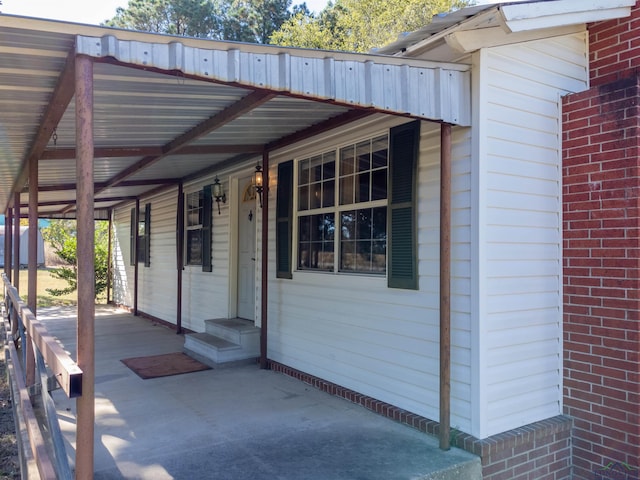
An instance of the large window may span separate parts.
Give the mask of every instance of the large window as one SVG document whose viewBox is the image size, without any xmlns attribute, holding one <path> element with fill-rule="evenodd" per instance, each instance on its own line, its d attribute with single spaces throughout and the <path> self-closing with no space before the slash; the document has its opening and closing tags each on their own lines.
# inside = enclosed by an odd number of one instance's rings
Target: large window
<svg viewBox="0 0 640 480">
<path fill-rule="evenodd" d="M 373 274 L 385 274 L 387 260 L 387 214 L 388 138 L 387 134 L 298 161 L 298 269 Z"/>
</svg>

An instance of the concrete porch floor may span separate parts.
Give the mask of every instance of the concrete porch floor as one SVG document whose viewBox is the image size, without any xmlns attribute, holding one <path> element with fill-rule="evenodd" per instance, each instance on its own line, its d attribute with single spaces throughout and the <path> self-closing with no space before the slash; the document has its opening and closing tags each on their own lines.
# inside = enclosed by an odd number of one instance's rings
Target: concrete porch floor
<svg viewBox="0 0 640 480">
<path fill-rule="evenodd" d="M 480 459 L 456 448 L 444 453 L 438 449 L 437 439 L 385 418 L 281 374 L 262 370 L 253 365 L 211 370 L 155 379 L 143 380 L 121 362 L 123 358 L 182 351 L 184 337 L 168 329 L 112 308 L 102 307 L 96 312 L 96 383 L 95 478 L 100 479 L 328 479 L 480 479 Z M 72 309 L 41 309 L 37 316 L 75 358 L 76 328 Z M 75 400 L 68 400 L 62 391 L 56 391 L 54 397 L 69 452 L 75 449 Z"/>
</svg>

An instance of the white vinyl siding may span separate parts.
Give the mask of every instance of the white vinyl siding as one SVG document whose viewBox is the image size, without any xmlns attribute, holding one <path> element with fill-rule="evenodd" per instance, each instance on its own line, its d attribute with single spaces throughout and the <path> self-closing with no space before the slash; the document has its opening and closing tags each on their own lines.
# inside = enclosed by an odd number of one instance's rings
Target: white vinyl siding
<svg viewBox="0 0 640 480">
<path fill-rule="evenodd" d="M 439 388 L 439 185 L 440 126 L 424 121 L 421 126 L 418 201 L 420 210 L 418 214 L 419 291 L 388 289 L 386 279 L 360 275 L 337 275 L 307 271 L 294 271 L 292 280 L 274 279 L 275 259 L 270 256 L 269 325 L 269 358 L 429 418 L 438 418 Z M 469 129 L 455 128 L 453 138 L 454 176 L 453 235 L 454 249 L 452 299 L 452 385 L 453 425 L 464 430 L 470 429 L 471 408 L 470 399 L 470 313 L 469 290 L 470 281 L 469 234 L 470 138 Z M 374 119 L 341 130 L 342 135 L 331 140 L 324 139 L 320 145 L 274 155 L 270 173 L 273 184 L 277 171 L 276 162 L 315 154 L 333 143 L 340 144 L 369 135 L 375 135 L 404 121 L 395 119 L 381 121 Z M 270 221 L 270 250 L 274 249 L 275 213 L 272 209 Z M 270 202 L 275 200 L 275 188 L 271 188 Z"/>
<path fill-rule="evenodd" d="M 480 77 L 481 87 L 479 129 L 479 190 L 478 285 L 479 289 L 477 371 L 479 396 L 473 435 L 483 438 L 562 413 L 562 364 L 561 155 L 560 95 L 586 88 L 585 37 L 580 34 L 484 50 L 480 56 Z"/>
<path fill-rule="evenodd" d="M 204 331 L 204 321 L 208 319 L 225 318 L 229 316 L 229 246 L 230 242 L 229 217 L 230 208 L 222 208 L 219 215 L 215 201 L 212 210 L 212 272 L 202 272 L 202 265 L 185 265 L 182 280 L 182 327 L 198 332 Z M 214 177 L 212 176 L 184 186 L 185 193 L 201 190 L 206 185 L 214 184 Z M 229 190 L 228 185 L 223 180 L 225 191 Z"/>
<path fill-rule="evenodd" d="M 138 285 L 138 310 L 176 325 L 177 280 L 176 239 L 177 189 L 172 189 L 162 194 L 148 198 L 142 198 L 141 204 L 151 203 L 151 267 L 144 267 L 143 262 L 138 265 L 139 278 Z M 214 207 L 213 218 L 213 272 L 203 272 L 201 265 L 185 266 L 182 275 L 182 326 L 193 331 L 204 331 L 204 320 L 229 316 L 229 208 L 221 208 L 221 216 Z M 129 251 L 130 210 L 135 204 L 130 204 L 117 211 L 115 219 L 114 258 L 114 302 L 133 308 L 134 282 L 134 267 L 128 265 Z M 213 178 L 208 178 L 196 184 L 184 186 L 184 193 L 200 189 L 207 184 L 213 183 Z"/>
<path fill-rule="evenodd" d="M 113 218 L 112 244 L 113 280 L 113 300 L 116 305 L 121 305 L 133 308 L 134 288 L 134 266 L 130 265 L 130 243 L 131 217 L 130 210 L 135 207 L 135 204 L 130 204 L 121 209 L 115 211 Z"/>
<path fill-rule="evenodd" d="M 141 211 L 145 204 L 151 203 L 151 215 L 150 222 L 151 230 L 150 253 L 150 267 L 145 267 L 143 262 L 138 264 L 139 279 L 138 286 L 138 309 L 142 312 L 175 324 L 177 289 L 177 272 L 175 240 L 176 236 L 176 217 L 177 189 L 172 189 L 160 195 L 151 197 L 144 197 L 141 202 Z"/>
</svg>

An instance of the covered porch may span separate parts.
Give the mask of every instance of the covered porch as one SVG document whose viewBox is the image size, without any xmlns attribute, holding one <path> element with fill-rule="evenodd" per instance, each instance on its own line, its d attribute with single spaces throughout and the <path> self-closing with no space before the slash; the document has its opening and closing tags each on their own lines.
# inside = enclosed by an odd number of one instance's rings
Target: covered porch
<svg viewBox="0 0 640 480">
<path fill-rule="evenodd" d="M 240 227 L 231 200 L 225 208 L 225 191 L 238 201 L 242 176 L 256 168 L 265 176 L 253 232 L 258 236 L 250 277 L 255 281 L 251 320 L 260 328 L 260 365 L 268 367 L 268 280 L 275 278 L 273 239 L 265 225 L 274 225 L 276 164 L 270 159 L 291 147 L 346 128 L 358 130 L 362 121 L 390 128 L 417 119 L 436 126 L 442 166 L 440 176 L 442 187 L 440 246 L 441 390 L 441 448 L 449 449 L 449 332 L 451 152 L 452 127 L 470 125 L 470 74 L 468 65 L 332 52 L 321 52 L 184 39 L 4 16 L 0 18 L 0 55 L 9 73 L 2 77 L 5 107 L 1 119 L 6 142 L 0 156 L 0 195 L 10 228 L 17 229 L 22 217 L 35 227 L 38 218 L 77 218 L 79 302 L 75 318 L 69 322 L 68 339 L 81 339 L 73 353 L 82 372 L 82 392 L 70 409 L 77 408 L 77 477 L 84 478 L 107 467 L 93 467 L 94 414 L 99 426 L 101 374 L 99 368 L 100 332 L 94 332 L 93 247 L 94 219 L 132 226 L 122 249 L 109 255 L 126 275 L 118 291 L 124 296 L 114 301 L 130 307 L 133 313 L 164 320 L 181 332 L 183 327 L 194 330 L 205 317 L 203 308 L 187 311 L 193 303 L 182 295 L 205 283 L 199 275 L 210 272 L 207 284 L 215 294 L 211 304 L 223 305 L 229 319 L 238 315 L 239 253 L 234 250 Z M 19 268 L 8 268 L 19 255 L 19 245 L 7 236 L 5 250 L 8 279 L 17 284 Z M 30 262 L 28 292 L 20 292 L 35 314 L 35 262 Z M 216 235 L 229 247 L 213 272 L 212 237 Z M 184 221 L 192 206 L 187 201 L 200 195 L 201 222 Z M 275 242 L 278 250 L 291 250 L 291 224 Z M 198 245 L 198 269 L 188 262 L 193 237 Z M 168 418 L 169 413 L 184 407 L 178 401 L 153 416 Z M 406 236 L 404 255 L 416 248 L 414 234 Z M 163 211 L 149 203 L 141 203 L 161 195 Z M 198 235 L 190 237 L 187 227 L 198 227 Z M 292 256 L 282 262 L 290 274 Z M 34 368 L 27 361 L 27 385 Z M 417 268 L 409 269 L 412 281 L 417 278 Z M 160 223 L 163 233 L 151 239 Z M 411 133 L 413 145 L 418 143 L 418 133 Z M 131 350 L 127 356 L 140 355 L 141 351 Z M 158 255 L 161 245 L 169 255 Z M 174 431 L 164 431 L 169 442 Z M 212 217 L 218 224 L 212 234 Z M 412 172 L 405 178 L 414 183 Z"/>
<path fill-rule="evenodd" d="M 152 355 L 182 351 L 183 337 L 160 325 L 111 307 L 103 307 L 96 310 L 95 445 L 95 478 L 180 479 L 205 478 L 228 479 L 250 478 L 256 479 L 355 478 L 380 479 L 438 478 L 479 478 L 480 459 L 459 449 L 439 451 L 437 439 L 378 415 L 350 402 L 327 394 L 288 376 L 246 365 L 144 380 L 122 363 L 122 359 L 135 355 Z M 74 310 L 42 309 L 38 318 L 73 356 L 76 348 L 76 320 Z M 59 391 L 54 396 L 69 456 L 74 459 L 76 411 L 75 402 Z"/>
</svg>

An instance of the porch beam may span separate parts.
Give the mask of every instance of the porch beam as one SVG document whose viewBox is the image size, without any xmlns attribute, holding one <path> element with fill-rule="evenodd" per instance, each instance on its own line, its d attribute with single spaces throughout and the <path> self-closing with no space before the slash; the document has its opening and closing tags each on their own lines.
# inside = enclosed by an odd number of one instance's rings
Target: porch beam
<svg viewBox="0 0 640 480">
<path fill-rule="evenodd" d="M 267 349 L 268 345 L 268 224 L 269 190 L 269 152 L 265 151 L 262 157 L 263 184 L 264 188 L 262 196 L 261 237 L 261 321 L 260 344 L 260 369 L 269 369 L 268 360 L 268 353 Z"/>
<path fill-rule="evenodd" d="M 28 154 L 22 166 L 20 173 L 16 179 L 13 186 L 13 191 L 20 191 L 25 184 L 29 173 L 29 166 L 33 160 L 37 161 L 41 156 L 45 149 L 51 136 L 61 119 L 73 97 L 74 93 L 74 81 L 75 59 L 74 54 L 72 51 L 67 57 L 66 62 L 52 95 L 48 102 L 43 117 Z"/>
<path fill-rule="evenodd" d="M 328 131 L 362 119 L 375 113 L 374 111 L 362 109 L 354 109 L 333 117 L 321 122 L 281 138 L 265 145 L 265 150 L 269 151 L 273 151 L 310 138 Z"/>
<path fill-rule="evenodd" d="M 163 185 L 174 185 L 178 183 L 178 180 L 169 178 L 161 178 L 159 179 L 137 180 L 123 182 L 117 186 L 120 187 L 131 187 L 140 186 Z M 67 184 L 63 184 L 39 186 L 39 192 L 73 191 L 76 187 L 76 183 L 69 183 Z M 106 188 L 106 182 L 98 182 L 94 184 L 94 189 Z M 24 189 L 22 193 L 27 193 L 28 189 Z M 61 202 L 66 204 L 66 201 Z"/>
<path fill-rule="evenodd" d="M 107 188 L 117 185 L 138 172 L 152 165 L 163 158 L 169 155 L 174 154 L 189 143 L 231 122 L 239 117 L 263 104 L 276 96 L 275 94 L 262 91 L 254 91 L 237 102 L 209 118 L 185 133 L 163 146 L 161 154 L 148 156 L 121 172 L 107 182 Z"/>
<path fill-rule="evenodd" d="M 440 414 L 439 445 L 442 450 L 449 450 L 450 446 L 450 315 L 451 309 L 450 294 L 451 272 L 451 195 L 452 191 L 451 182 L 451 125 L 443 123 L 441 127 L 441 152 L 440 193 L 440 357 L 440 399 L 439 408 Z"/>
<path fill-rule="evenodd" d="M 93 216 L 94 204 L 93 156 L 94 148 L 93 125 L 93 63 L 90 57 L 79 55 L 74 58 L 76 62 L 75 75 L 76 136 L 77 208 L 77 273 L 78 295 L 77 318 L 77 363 L 83 373 L 82 382 L 82 396 L 77 398 L 76 455 L 76 479 L 93 479 L 94 461 L 95 381 L 95 306 L 94 261 L 94 220 Z"/>
<path fill-rule="evenodd" d="M 184 146 L 176 150 L 173 154 L 190 155 L 198 155 L 240 153 L 260 153 L 264 147 L 259 144 L 251 144 L 247 145 L 239 144 L 231 144 L 227 145 L 200 145 Z M 94 158 L 115 158 L 149 156 L 159 156 L 165 154 L 163 147 L 146 147 L 141 146 L 133 147 L 96 148 L 94 151 Z M 48 148 L 43 153 L 40 160 L 65 160 L 75 159 L 76 153 L 75 149 L 71 148 Z"/>
<path fill-rule="evenodd" d="M 76 200 L 68 199 L 70 200 L 56 201 L 49 201 L 39 202 L 38 206 L 42 207 L 66 205 L 67 211 L 71 211 L 76 204 Z M 101 203 L 114 202 L 129 201 L 134 200 L 138 197 L 132 196 L 118 196 L 112 197 L 98 198 L 94 199 L 94 203 Z M 29 204 L 21 204 L 21 208 L 26 206 Z"/>
</svg>

